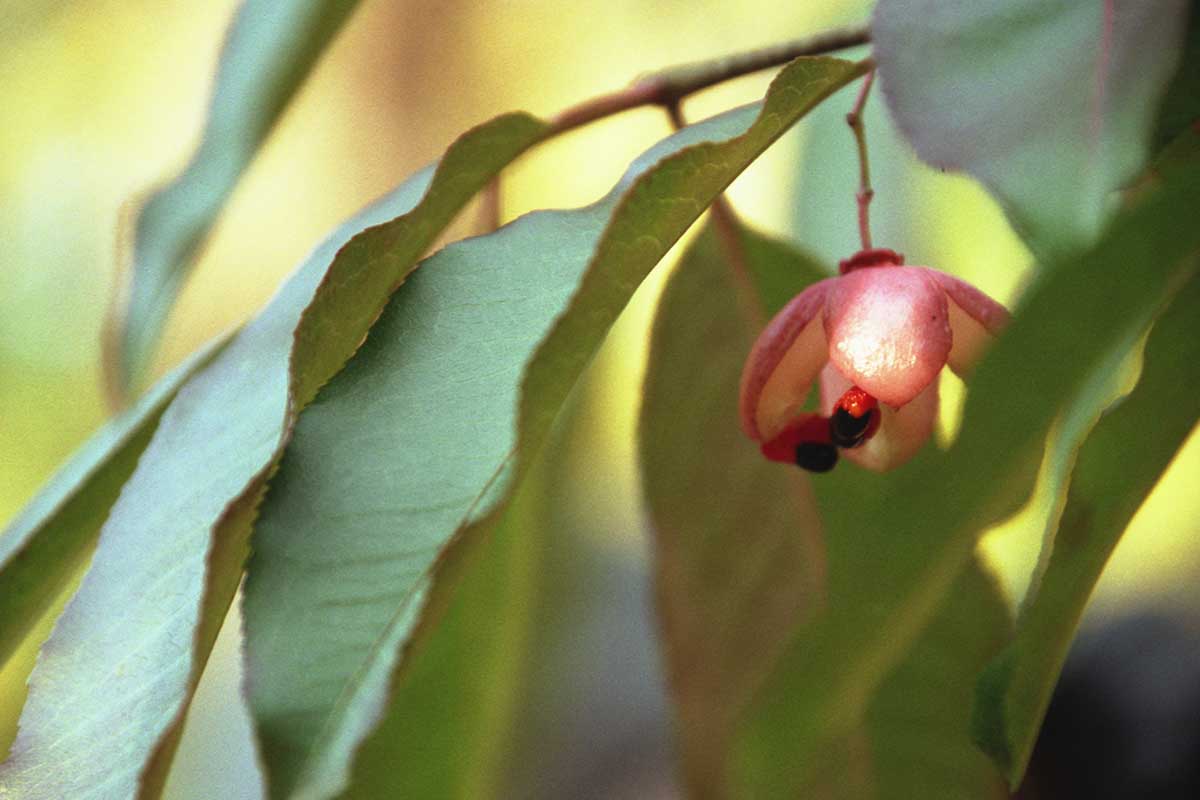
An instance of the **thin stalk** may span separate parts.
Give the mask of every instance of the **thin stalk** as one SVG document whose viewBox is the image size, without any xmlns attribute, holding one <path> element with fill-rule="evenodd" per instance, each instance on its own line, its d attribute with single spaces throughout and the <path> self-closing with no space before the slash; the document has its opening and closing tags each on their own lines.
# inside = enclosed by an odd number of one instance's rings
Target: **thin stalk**
<svg viewBox="0 0 1200 800">
<path fill-rule="evenodd" d="M 863 110 L 875 77 L 875 68 L 867 72 L 853 107 L 846 116 L 846 120 L 854 135 L 857 147 L 860 170 L 860 181 L 856 196 L 859 231 L 862 249 L 868 250 L 872 248 L 872 241 L 869 218 L 869 207 L 874 195 L 871 185 L 868 150 L 863 119 Z"/>
</svg>

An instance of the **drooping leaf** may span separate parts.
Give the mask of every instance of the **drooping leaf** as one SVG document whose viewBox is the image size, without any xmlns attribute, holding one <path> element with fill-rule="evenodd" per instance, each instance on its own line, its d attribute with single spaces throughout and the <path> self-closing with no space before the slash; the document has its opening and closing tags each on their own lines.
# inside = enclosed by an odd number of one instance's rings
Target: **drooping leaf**
<svg viewBox="0 0 1200 800">
<path fill-rule="evenodd" d="M 997 199 L 1034 252 L 1059 256 L 1085 248 L 1094 241 L 1111 209 L 1110 193 L 1135 175 L 1145 161 L 1163 92 L 1178 63 L 1185 24 L 1186 0 L 1077 2 L 1006 1 L 948 4 L 925 0 L 879 0 L 873 22 L 874 51 L 885 96 L 896 121 L 922 159 L 939 168 L 965 171 L 982 182 Z"/>
<path fill-rule="evenodd" d="M 745 225 L 736 224 L 737 241 L 735 245 L 724 243 L 719 246 L 724 260 L 739 257 L 731 254 L 731 247 L 743 259 L 764 318 L 769 318 L 778 312 L 797 294 L 810 284 L 834 274 L 833 268 L 825 265 L 814 255 L 803 252 L 791 244 L 760 233 Z M 700 255 L 711 253 L 712 242 L 703 241 L 709 249 L 704 250 L 697 244 Z M 754 344 L 752 339 L 746 346 Z"/>
<path fill-rule="evenodd" d="M 1065 412 L 1048 447 L 1043 471 L 1046 487 L 1042 490 L 1053 499 L 1039 558 L 1024 599 L 1022 614 L 1039 616 L 1045 638 L 1033 646 L 1036 656 L 1026 652 L 1029 648 L 1015 644 L 992 664 L 980 684 L 974 723 L 976 737 L 1016 786 L 1024 772 L 1050 695 L 1089 593 L 1123 526 L 1103 542 L 1087 541 L 1100 547 L 1105 559 L 1072 561 L 1074 567 L 1089 565 L 1095 569 L 1090 582 L 1080 580 L 1080 573 L 1072 569 L 1065 586 L 1054 576 L 1065 571 L 1057 563 L 1049 580 L 1060 582 L 1047 590 L 1049 596 L 1064 602 L 1036 600 L 1052 564 L 1060 558 L 1074 559 L 1070 546 L 1058 557 L 1057 536 L 1080 447 L 1102 413 L 1130 389 L 1130 361 L 1139 353 L 1145 331 L 1133 330 L 1101 362 L 1074 404 Z M 1194 156 L 1196 132 L 1186 128 L 1159 154 L 1134 193 L 1126 193 L 1127 202 L 1136 202 L 1136 198 L 1179 170 Z M 1010 690 L 1018 710 L 1009 729 L 1006 708 Z M 1051 624 L 1057 626 L 1054 638 L 1047 633 Z M 1155 397 L 1161 402 L 1170 396 L 1169 392 Z M 1018 660 L 1023 660 L 1016 678 L 1009 670 L 1018 670 Z M 1186 402 L 1172 410 L 1187 410 Z M 1186 302 L 1181 296 L 1175 305 Z M 1164 414 L 1171 410 L 1163 404 Z"/>
<path fill-rule="evenodd" d="M 634 497 L 614 475 L 628 467 L 621 458 L 606 467 L 600 449 L 611 445 L 612 431 L 596 417 L 611 420 L 614 403 L 612 381 L 626 372 L 616 362 L 625 358 L 619 335 L 610 336 L 577 384 L 499 524 L 474 548 L 458 548 L 443 556 L 435 596 L 447 583 L 455 584 L 444 610 L 419 647 L 411 650 L 417 661 L 408 668 L 402 750 L 387 750 L 384 735 L 373 738 L 394 765 L 418 765 L 401 780 L 379 780 L 359 769 L 353 796 L 474 797 L 573 797 L 585 793 L 603 795 L 605 783 L 621 784 L 644 763 L 669 753 L 663 728 L 658 659 L 650 636 L 647 585 L 637 549 L 611 545 L 640 528 Z M 594 769 L 635 745 L 638 760 L 597 779 Z"/>
<path fill-rule="evenodd" d="M 534 608 L 547 577 L 542 572 L 542 562 L 550 540 L 564 532 L 551 526 L 549 495 L 560 480 L 568 453 L 554 448 L 562 444 L 562 425 L 557 425 L 535 464 L 515 489 L 511 500 L 475 547 L 451 548 L 439 566 L 439 582 L 456 586 L 454 592 L 437 598 L 444 607 L 406 671 L 406 690 L 400 702 L 390 710 L 383 727 L 367 740 L 358 758 L 347 797 L 503 797 L 506 761 L 514 741 L 512 730 L 520 715 L 516 705 L 526 678 Z M 560 422 L 579 425 L 568 406 Z M 299 796 L 321 796 L 310 784 Z"/>
<path fill-rule="evenodd" d="M 1151 151 L 1158 152 L 1167 146 L 1188 128 L 1200 124 L 1200 2 L 1190 0 L 1188 11 L 1188 23 L 1182 56 L 1176 72 L 1167 87 L 1158 116 Z"/>
<path fill-rule="evenodd" d="M 1143 177 L 1142 184 L 1134 187 L 1135 192 L 1144 189 L 1145 184 L 1159 181 L 1163 173 L 1175 170 L 1191 161 L 1200 159 L 1200 126 L 1194 126 L 1184 130 L 1163 149 L 1157 155 L 1151 167 Z"/>
<path fill-rule="evenodd" d="M 1145 330 L 1129 329 L 1097 361 L 1097 366 L 1083 382 L 1073 401 L 1066 407 L 1049 436 L 1040 470 L 1038 492 L 1044 499 L 1045 512 L 1040 553 L 1022 597 L 1026 600 L 1035 593 L 1047 567 L 1050 553 L 1053 549 L 1055 535 L 1079 449 L 1101 415 L 1129 390 L 1130 374 L 1140 353 Z"/>
<path fill-rule="evenodd" d="M 1180 65 L 1167 89 L 1159 115 L 1152 147 L 1154 158 L 1149 169 L 1142 179 L 1143 186 L 1133 186 L 1135 190 L 1144 188 L 1144 184 L 1156 181 L 1164 174 L 1200 157 L 1200 0 L 1192 0 L 1189 9 L 1189 20 L 1184 50 Z"/>
<path fill-rule="evenodd" d="M 462 136 L 447 152 L 437 169 L 426 169 L 343 225 L 304 263 L 270 303 L 207 368 L 197 373 L 171 403 L 103 528 L 92 567 L 40 656 L 11 760 L 0 766 L 0 788 L 58 797 L 125 795 L 157 796 L 161 789 L 189 699 L 242 574 L 251 522 L 268 476 L 280 455 L 302 403 L 356 350 L 387 296 L 470 197 L 509 161 L 544 135 L 547 127 L 525 114 L 505 115 Z M 324 328 L 321 351 L 293 349 L 296 341 L 312 341 L 296 326 L 322 325 L 322 314 L 339 314 L 349 306 L 356 312 L 335 329 Z"/>
<path fill-rule="evenodd" d="M 429 703 L 452 704 L 456 698 L 421 693 L 422 648 L 412 647 L 413 657 L 396 664 L 427 594 L 438 554 L 459 530 L 459 541 L 442 565 L 450 573 L 476 556 L 505 514 L 505 502 L 535 457 L 563 402 L 635 288 L 717 194 L 808 109 L 862 72 L 862 66 L 829 59 L 801 59 L 780 73 L 763 105 L 740 109 L 683 130 L 643 155 L 608 196 L 585 209 L 531 213 L 489 236 L 456 243 L 435 255 L 398 291 L 365 347 L 302 417 L 263 510 L 246 590 L 248 681 L 273 796 L 316 796 L 371 790 L 391 796 L 456 796 L 460 787 L 454 745 L 418 723 Z M 438 581 L 429 607 L 441 614 L 453 598 L 453 580 Z M 395 769 L 401 753 L 420 767 Z"/>
<path fill-rule="evenodd" d="M 1050 425 L 1117 343 L 1147 326 L 1166 295 L 1194 268 L 1188 259 L 1200 246 L 1200 230 L 1187 221 L 1200 197 L 1200 172 L 1194 169 L 1179 173 L 1134 208 L 1122 214 L 1095 248 L 1045 271 L 1021 304 L 1010 327 L 980 365 L 972 380 L 961 435 L 945 456 L 928 449 L 908 466 L 885 476 L 846 472 L 854 494 L 841 493 L 838 515 L 825 517 L 830 552 L 828 609 L 796 634 L 745 719 L 738 740 L 735 767 L 739 787 L 756 797 L 792 797 L 817 771 L 820 752 L 860 721 L 872 691 L 901 658 L 941 601 L 982 530 L 1025 500 L 1033 484 L 1028 465 L 1039 456 Z"/>
<path fill-rule="evenodd" d="M 918 636 L 901 664 L 886 678 L 871 699 L 858 736 L 866 738 L 869 746 L 866 764 L 870 778 L 865 792 L 853 792 L 858 774 L 841 775 L 834 786 L 851 790 L 832 796 L 852 798 L 903 797 L 955 800 L 1007 800 L 1008 796 L 1002 776 L 970 738 L 970 703 L 977 676 L 1005 640 L 1012 625 L 1008 605 L 991 575 L 973 558 L 955 580 L 926 629 Z M 845 750 L 853 752 L 854 734 Z"/>
<path fill-rule="evenodd" d="M 90 554 L 108 513 L 154 432 L 160 416 L 183 383 L 219 353 L 226 340 L 224 336 L 175 368 L 131 407 L 109 422 L 81 447 L 8 527 L 0 535 L 0 620 L 0 664 L 4 664 Z"/>
<path fill-rule="evenodd" d="M 975 678 L 1001 645 L 1012 624 L 1008 607 L 991 576 L 973 559 L 959 576 L 930 623 L 903 660 L 874 693 L 863 720 L 851 733 L 831 745 L 823 754 L 806 795 L 848 800 L 868 800 L 891 797 L 923 797 L 951 800 L 1007 800 L 1009 794 L 1001 774 L 970 739 L 970 704 Z"/>
<path fill-rule="evenodd" d="M 799 470 L 783 470 L 764 459 L 738 426 L 738 388 L 743 363 L 756 335 L 756 325 L 742 312 L 732 268 L 710 227 L 690 248 L 670 280 L 658 305 L 645 386 L 639 442 L 645 500 L 653 521 L 658 607 L 668 679 L 676 702 L 685 777 L 695 795 L 727 785 L 726 756 L 734 722 L 796 626 L 820 607 L 824 590 L 825 546 L 810 483 Z M 747 231 L 736 245 L 740 259 L 761 285 L 773 280 L 774 308 L 828 273 L 809 258 Z M 761 308 L 767 304 L 758 292 L 749 300 Z"/>
<path fill-rule="evenodd" d="M 1080 449 L 1046 569 L 1031 600 L 1023 608 L 1014 642 L 994 661 L 980 683 L 975 724 L 980 744 L 995 758 L 1015 788 L 1021 781 L 1054 687 L 1087 602 L 1103 568 L 1132 517 L 1200 418 L 1200 337 L 1196 336 L 1196 320 L 1200 318 L 1200 278 L 1193 277 L 1155 324 L 1145 350 L 1144 367 L 1136 389 L 1101 419 Z"/>
<path fill-rule="evenodd" d="M 708 231 L 689 250 L 666 287 L 658 309 L 648 367 L 640 439 L 644 492 L 655 530 L 658 606 L 687 779 L 695 796 L 741 796 L 729 789 L 726 761 L 734 723 L 796 626 L 823 606 L 826 544 L 810 481 L 798 470 L 767 462 L 737 426 L 738 386 L 743 362 L 758 330 L 737 303 L 729 259 Z M 825 760 L 817 780 L 821 797 L 992 797 L 1003 788 L 996 772 L 973 746 L 968 735 L 968 707 L 977 671 L 1006 639 L 1008 610 L 992 585 L 974 566 L 961 577 L 934 622 L 872 700 L 865 718 Z M 787 301 L 777 290 L 790 283 L 789 296 L 828 274 L 788 246 L 743 230 L 740 251 L 768 313 Z"/>
<path fill-rule="evenodd" d="M 182 173 L 146 199 L 137 216 L 125 290 L 115 307 L 107 367 L 111 386 L 121 396 L 136 388 L 153 356 L 165 321 L 220 211 L 240 177 L 328 45 L 359 2 L 355 0 L 244 0 L 227 34 L 216 79 L 207 124 L 199 147 Z"/>
</svg>

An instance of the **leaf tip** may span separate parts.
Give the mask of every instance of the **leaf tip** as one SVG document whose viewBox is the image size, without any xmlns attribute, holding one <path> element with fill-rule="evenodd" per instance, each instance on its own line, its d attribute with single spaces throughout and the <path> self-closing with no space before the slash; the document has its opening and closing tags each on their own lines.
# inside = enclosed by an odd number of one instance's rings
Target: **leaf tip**
<svg viewBox="0 0 1200 800">
<path fill-rule="evenodd" d="M 1015 665 L 1016 651 L 1009 646 L 987 665 L 978 677 L 970 721 L 970 734 L 977 747 L 993 761 L 1005 777 L 1011 789 L 1015 791 L 1021 780 L 1023 769 L 1015 764 L 1007 733 L 1006 701 Z"/>
</svg>

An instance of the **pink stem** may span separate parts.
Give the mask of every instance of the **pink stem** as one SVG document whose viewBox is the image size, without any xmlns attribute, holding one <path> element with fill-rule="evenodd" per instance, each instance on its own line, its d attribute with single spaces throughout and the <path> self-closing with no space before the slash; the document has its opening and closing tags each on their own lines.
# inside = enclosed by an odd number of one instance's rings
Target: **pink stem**
<svg viewBox="0 0 1200 800">
<path fill-rule="evenodd" d="M 867 250 L 872 248 L 869 217 L 869 206 L 874 195 L 871 185 L 868 154 L 862 115 L 864 107 L 875 77 L 875 71 L 872 67 L 864 79 L 854 105 L 846 116 L 846 120 L 855 137 L 858 152 L 860 169 L 860 183 L 856 196 L 859 231 L 862 249 Z"/>
</svg>

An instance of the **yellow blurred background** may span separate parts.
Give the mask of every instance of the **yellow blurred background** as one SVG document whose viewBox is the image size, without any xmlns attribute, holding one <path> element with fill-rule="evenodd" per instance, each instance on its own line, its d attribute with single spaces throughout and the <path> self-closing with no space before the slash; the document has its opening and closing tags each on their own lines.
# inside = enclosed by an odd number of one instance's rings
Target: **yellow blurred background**
<svg viewBox="0 0 1200 800">
<path fill-rule="evenodd" d="M 160 372 L 261 306 L 287 272 L 340 220 L 429 161 L 464 129 L 514 108 L 549 114 L 588 96 L 617 88 L 644 71 L 758 46 L 866 17 L 869 3 L 832 0 L 792 3 L 685 0 L 500 0 L 367 0 L 350 21 L 237 190 L 172 318 L 158 366 Z M 182 164 L 199 138 L 222 34 L 237 4 L 231 0 L 90 0 L 0 0 L 0 250 L 0 523 L 12 517 L 61 461 L 107 417 L 100 386 L 99 336 L 116 268 L 117 224 L 124 201 Z M 879 173 L 876 202 L 888 242 L 917 262 L 956 272 L 1010 303 L 1018 294 L 1029 259 L 992 203 L 974 185 L 917 165 L 899 141 L 874 97 L 868 130 Z M 747 220 L 770 231 L 802 239 L 827 259 L 853 249 L 851 142 L 838 123 L 851 100 L 843 95 L 778 144 L 730 190 L 734 205 Z M 1105 614 L 1152 602 L 1192 604 L 1193 581 L 1199 576 L 1200 444 L 1195 435 L 1137 519 L 1106 575 L 1092 610 Z M 504 218 L 536 208 L 580 206 L 603 195 L 637 153 L 670 130 L 661 112 L 641 109 L 594 125 L 546 145 L 517 164 L 504 179 Z M 259 797 L 243 711 L 237 703 L 237 624 L 227 626 L 197 699 L 168 793 L 174 797 Z M 632 435 L 648 311 L 660 273 L 613 335 L 602 363 L 609 398 L 592 434 L 602 446 L 591 469 L 614 511 L 607 546 L 641 553 Z M 1035 559 L 1045 511 L 1037 503 L 988 539 L 987 550 L 1016 597 Z M 34 643 L 0 674 L 0 749 L 12 739 Z M 687 102 L 686 113 L 694 119 L 762 96 L 769 74 L 734 81 Z M 950 384 L 943 434 L 952 436 L 961 388 Z"/>
</svg>

